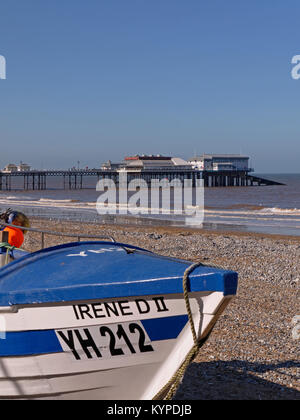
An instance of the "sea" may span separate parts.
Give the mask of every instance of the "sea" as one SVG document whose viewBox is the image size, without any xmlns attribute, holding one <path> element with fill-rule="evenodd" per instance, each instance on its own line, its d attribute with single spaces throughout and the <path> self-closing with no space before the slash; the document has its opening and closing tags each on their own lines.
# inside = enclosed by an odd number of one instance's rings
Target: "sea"
<svg viewBox="0 0 300 420">
<path fill-rule="evenodd" d="M 265 233 L 270 234 L 300 236 L 300 174 L 254 174 L 264 178 L 280 182 L 286 185 L 242 187 L 236 187 L 204 188 L 204 219 L 201 225 L 193 224 L 189 227 L 196 229 L 203 229 L 215 230 Z M 93 177 L 86 177 L 84 181 L 84 188 L 80 190 L 64 190 L 63 178 L 55 177 L 47 179 L 47 191 L 22 191 L 22 179 L 15 178 L 11 191 L 0 191 L 0 210 L 10 208 L 24 212 L 30 217 L 37 217 L 54 220 L 67 220 L 77 222 L 130 224 L 147 225 L 163 225 L 186 226 L 186 219 L 174 214 L 145 214 L 147 211 L 140 215 L 98 214 L 96 207 L 96 203 L 99 196 L 96 186 L 98 179 Z"/>
</svg>

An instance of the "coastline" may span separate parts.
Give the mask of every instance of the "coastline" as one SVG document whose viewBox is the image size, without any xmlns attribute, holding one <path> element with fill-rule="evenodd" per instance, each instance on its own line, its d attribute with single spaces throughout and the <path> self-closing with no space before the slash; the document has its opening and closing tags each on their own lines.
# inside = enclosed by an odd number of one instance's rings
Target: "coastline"
<svg viewBox="0 0 300 420">
<path fill-rule="evenodd" d="M 174 235 L 182 233 L 193 235 L 204 235 L 227 236 L 248 237 L 260 239 L 265 239 L 300 242 L 300 236 L 296 235 L 287 235 L 271 233 L 265 233 L 242 230 L 233 230 L 229 228 L 220 228 L 214 229 L 190 227 L 186 226 L 168 225 L 163 222 L 155 224 L 148 224 L 144 225 L 142 219 L 138 224 L 134 223 L 129 220 L 123 223 L 115 223 L 109 222 L 101 223 L 65 220 L 43 218 L 34 216 L 36 217 L 29 217 L 34 227 L 44 228 L 46 223 L 52 225 L 54 230 L 57 227 L 60 231 L 61 225 L 65 232 L 70 231 L 72 234 L 74 227 L 77 234 L 80 225 L 91 234 L 91 233 L 95 228 L 99 233 L 99 230 L 110 230 L 119 232 L 125 229 L 130 232 L 134 232 L 138 231 L 145 232 L 156 232 L 162 234 Z"/>
<path fill-rule="evenodd" d="M 202 230 L 211 232 L 215 230 L 222 232 L 249 232 L 282 236 L 300 236 L 300 174 L 277 174 L 276 179 L 284 182 L 286 186 L 246 187 L 217 187 L 205 189 L 205 210 Z M 86 185 L 81 189 L 73 189 L 67 190 L 63 188 L 63 179 L 51 179 L 47 190 L 18 190 L 2 191 L 0 195 L 0 204 L 3 209 L 10 207 L 23 212 L 31 217 L 50 219 L 82 221 L 94 223 L 113 224 L 125 224 L 139 226 L 172 226 L 182 228 L 189 227 L 186 223 L 191 223 L 190 227 L 196 230 L 195 220 L 190 220 L 182 215 L 161 214 L 151 214 L 150 208 L 143 208 L 142 214 L 131 214 L 130 211 L 120 215 L 117 208 L 111 207 L 112 214 L 98 214 L 96 210 L 96 203 L 100 194 L 96 189 L 96 180 L 91 181 L 90 188 Z M 173 196 L 170 196 L 170 203 L 172 209 Z"/>
<path fill-rule="evenodd" d="M 194 362 L 188 369 L 175 398 L 179 400 L 230 399 L 300 399 L 299 368 L 299 340 L 293 339 L 293 318 L 300 313 L 299 301 L 300 253 L 299 237 L 241 232 L 197 230 L 185 227 L 126 225 L 102 225 L 33 218 L 31 227 L 64 232 L 114 236 L 117 241 L 132 244 L 161 254 L 207 264 L 215 264 L 239 272 L 239 284 L 238 295 L 230 304 L 222 315 L 209 339 L 200 351 Z M 30 251 L 40 249 L 40 234 L 31 233 L 26 236 L 24 248 Z M 46 237 L 46 247 L 65 242 L 64 238 L 52 238 Z"/>
</svg>

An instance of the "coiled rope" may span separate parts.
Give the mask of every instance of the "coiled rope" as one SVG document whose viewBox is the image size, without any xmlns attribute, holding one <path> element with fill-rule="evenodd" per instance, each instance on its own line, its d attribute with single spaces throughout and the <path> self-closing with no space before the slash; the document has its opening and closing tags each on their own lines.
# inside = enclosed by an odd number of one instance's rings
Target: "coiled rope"
<svg viewBox="0 0 300 420">
<path fill-rule="evenodd" d="M 186 306 L 189 322 L 193 338 L 194 344 L 184 361 L 180 367 L 173 376 L 168 382 L 153 398 L 153 400 L 160 400 L 158 399 L 170 400 L 173 398 L 180 384 L 188 366 L 193 360 L 197 354 L 200 348 L 200 343 L 199 343 L 193 319 L 192 312 L 189 299 L 189 291 L 190 287 L 189 280 L 189 276 L 197 267 L 205 265 L 201 263 L 194 263 L 185 270 L 183 278 L 183 294 Z"/>
</svg>

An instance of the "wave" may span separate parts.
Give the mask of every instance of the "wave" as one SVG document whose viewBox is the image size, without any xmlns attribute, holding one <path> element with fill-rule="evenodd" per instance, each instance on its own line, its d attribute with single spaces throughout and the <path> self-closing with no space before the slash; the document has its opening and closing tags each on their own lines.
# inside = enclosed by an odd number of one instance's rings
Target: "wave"
<svg viewBox="0 0 300 420">
<path fill-rule="evenodd" d="M 277 216 L 286 217 L 291 217 L 300 216 L 300 208 L 265 207 L 267 206 L 246 204 L 236 204 L 226 208 L 218 207 L 205 207 L 204 211 L 206 216 L 210 217 L 211 216 L 222 218 L 226 217 L 231 218 L 248 218 L 252 219 L 256 217 L 261 218 L 264 216 L 273 218 Z M 29 208 L 43 207 L 54 208 L 69 208 L 69 209 L 98 207 L 101 208 L 101 204 L 94 201 L 82 201 L 76 198 L 64 199 L 49 198 L 43 197 L 41 198 L 18 196 L 11 195 L 6 197 L 0 196 L 0 205 L 4 206 L 6 205 L 10 207 L 17 206 L 23 206 Z M 150 207 L 140 207 L 136 209 L 139 213 L 154 214 L 158 214 L 165 211 L 163 208 L 151 208 L 151 204 Z M 130 203 L 126 204 L 119 203 L 108 205 L 116 209 L 131 210 L 132 206 Z M 181 213 L 175 209 L 171 205 L 172 214 Z M 195 210 L 195 206 L 187 206 L 185 210 Z M 197 212 L 203 208 L 196 207 Z M 107 209 L 107 204 L 102 206 Z"/>
<path fill-rule="evenodd" d="M 241 205 L 228 208 L 216 208 L 209 207 L 204 209 L 207 214 L 213 214 L 244 215 L 252 215 L 250 216 L 259 215 L 257 216 L 266 215 L 288 215 L 292 216 L 296 215 L 300 215 L 300 209 L 296 208 L 282 208 L 276 207 L 254 206 L 248 206 Z"/>
<path fill-rule="evenodd" d="M 82 200 L 70 199 L 60 199 L 62 200 L 54 199 L 45 198 L 41 198 L 37 201 L 44 203 L 58 203 L 56 204 L 63 203 L 80 203 L 81 201 Z"/>
<path fill-rule="evenodd" d="M 220 209 L 227 210 L 253 210 L 253 211 L 257 210 L 261 210 L 265 208 L 263 205 L 242 204 L 233 204 L 225 207 L 213 206 L 206 206 L 206 209 L 211 210 L 222 210 Z"/>
<path fill-rule="evenodd" d="M 31 199 L 24 200 L 19 197 L 14 198 L 16 199 L 0 198 L 0 206 L 3 207 L 18 208 L 22 207 L 30 209 L 39 208 L 58 208 L 56 209 L 63 208 L 73 209 L 80 208 L 89 208 L 93 205 L 95 208 L 95 203 L 87 202 L 82 202 L 79 200 L 70 199 L 70 200 L 41 199 L 37 200 Z"/>
<path fill-rule="evenodd" d="M 296 208 L 283 208 L 274 207 L 270 208 L 263 208 L 262 211 L 273 214 L 288 214 L 299 215 L 300 213 L 300 209 Z"/>
<path fill-rule="evenodd" d="M 4 200 L 13 201 L 17 200 L 20 201 L 20 200 L 23 201 L 32 201 L 32 198 L 31 197 L 27 197 L 19 196 L 21 197 L 13 196 L 7 196 L 9 197 L 4 197 L 2 200 L 2 197 L 0 201 Z"/>
</svg>

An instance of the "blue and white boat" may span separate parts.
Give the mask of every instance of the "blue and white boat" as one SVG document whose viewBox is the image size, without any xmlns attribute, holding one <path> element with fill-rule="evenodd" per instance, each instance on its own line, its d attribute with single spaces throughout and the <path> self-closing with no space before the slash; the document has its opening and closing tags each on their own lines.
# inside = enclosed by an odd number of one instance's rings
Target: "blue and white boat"
<svg viewBox="0 0 300 420">
<path fill-rule="evenodd" d="M 0 399 L 88 399 L 111 400 L 144 400 L 163 397 L 169 387 L 169 383 L 195 346 L 195 339 L 199 348 L 211 331 L 218 318 L 237 291 L 237 273 L 200 265 L 191 267 L 191 262 L 161 256 L 131 245 L 102 241 L 87 241 L 66 244 L 30 253 L 16 252 L 17 258 L 0 269 Z"/>
</svg>

